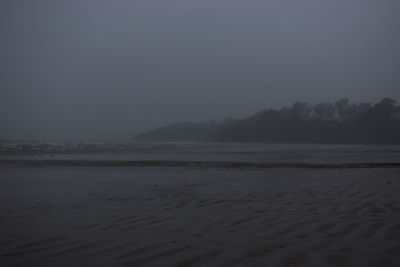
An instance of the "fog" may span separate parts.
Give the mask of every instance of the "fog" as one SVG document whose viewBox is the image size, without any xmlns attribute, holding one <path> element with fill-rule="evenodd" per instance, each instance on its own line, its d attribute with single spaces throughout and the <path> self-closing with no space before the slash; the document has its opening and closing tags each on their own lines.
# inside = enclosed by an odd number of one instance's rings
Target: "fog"
<svg viewBox="0 0 400 267">
<path fill-rule="evenodd" d="M 0 1 L 0 139 L 124 139 L 145 130 L 175 122 L 221 119 L 227 116 L 244 117 L 265 108 L 278 108 L 299 101 L 311 102 L 332 101 L 345 97 L 357 102 L 376 102 L 386 96 L 400 101 L 400 2 L 393 0 L 367 0 L 237 1 L 232 0 L 210 1 L 117 1 L 103 0 L 81 1 L 13 1 Z"/>
</svg>

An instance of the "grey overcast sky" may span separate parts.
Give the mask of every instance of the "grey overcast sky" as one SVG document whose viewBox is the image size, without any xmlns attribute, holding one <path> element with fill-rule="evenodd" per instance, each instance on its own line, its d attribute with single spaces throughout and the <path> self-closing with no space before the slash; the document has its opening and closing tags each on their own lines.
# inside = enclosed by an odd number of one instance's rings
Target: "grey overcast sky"
<svg viewBox="0 0 400 267">
<path fill-rule="evenodd" d="M 127 138 L 141 131 L 178 121 L 220 119 L 228 116 L 243 117 L 265 108 L 279 108 L 297 101 L 317 102 L 332 101 L 345 97 L 357 102 L 375 102 L 386 96 L 400 101 L 400 1 L 396 0 L 200 0 L 131 0 L 34 0 L 1 0 L 0 6 L 0 138 L 27 139 L 90 139 Z"/>
</svg>

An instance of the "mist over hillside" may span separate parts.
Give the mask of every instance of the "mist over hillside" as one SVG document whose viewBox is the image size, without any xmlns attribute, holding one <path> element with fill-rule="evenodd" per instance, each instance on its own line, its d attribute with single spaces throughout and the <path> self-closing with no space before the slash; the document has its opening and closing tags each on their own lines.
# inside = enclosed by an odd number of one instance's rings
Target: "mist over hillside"
<svg viewBox="0 0 400 267">
<path fill-rule="evenodd" d="M 188 141 L 223 142 L 284 142 L 303 143 L 307 142 L 316 143 L 362 143 L 381 144 L 400 143 L 400 107 L 396 105 L 396 100 L 385 98 L 377 103 L 353 103 L 346 99 L 342 99 L 334 103 L 320 103 L 313 105 L 302 102 L 296 102 L 290 107 L 285 107 L 278 110 L 270 109 L 261 111 L 249 117 L 242 119 L 236 119 L 229 117 L 221 121 L 195 122 L 183 122 L 170 125 L 145 132 L 134 137 L 134 141 Z"/>
</svg>

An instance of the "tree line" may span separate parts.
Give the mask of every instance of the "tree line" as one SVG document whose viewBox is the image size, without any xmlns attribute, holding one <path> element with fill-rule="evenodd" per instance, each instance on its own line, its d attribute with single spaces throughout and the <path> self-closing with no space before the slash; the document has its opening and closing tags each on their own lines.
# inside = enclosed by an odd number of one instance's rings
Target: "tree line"
<svg viewBox="0 0 400 267">
<path fill-rule="evenodd" d="M 234 119 L 229 117 L 221 121 L 195 122 L 184 122 L 166 126 L 137 135 L 133 140 L 148 141 L 194 141 L 217 142 L 267 142 L 276 143 L 280 142 L 291 143 L 356 143 L 387 144 L 400 143 L 400 107 L 396 106 L 396 100 L 385 98 L 376 103 L 354 103 L 344 98 L 333 103 L 325 102 L 313 105 L 303 102 L 296 102 L 292 106 L 282 108 L 278 110 L 270 109 L 261 111 L 249 117 L 241 119 Z"/>
</svg>

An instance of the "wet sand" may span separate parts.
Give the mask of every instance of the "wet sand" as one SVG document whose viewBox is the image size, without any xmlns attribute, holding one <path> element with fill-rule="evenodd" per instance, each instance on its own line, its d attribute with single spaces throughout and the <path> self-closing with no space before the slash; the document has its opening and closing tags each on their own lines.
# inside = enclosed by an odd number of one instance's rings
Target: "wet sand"
<svg viewBox="0 0 400 267">
<path fill-rule="evenodd" d="M 364 266 L 400 266 L 400 168 L 305 168 L 280 166 L 275 168 L 203 168 L 196 166 L 188 168 L 170 166 L 124 167 L 77 167 L 55 166 L 41 167 L 1 166 L 0 171 L 0 266 Z"/>
</svg>

